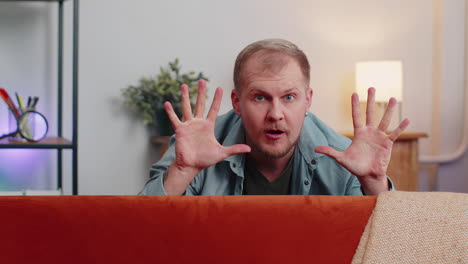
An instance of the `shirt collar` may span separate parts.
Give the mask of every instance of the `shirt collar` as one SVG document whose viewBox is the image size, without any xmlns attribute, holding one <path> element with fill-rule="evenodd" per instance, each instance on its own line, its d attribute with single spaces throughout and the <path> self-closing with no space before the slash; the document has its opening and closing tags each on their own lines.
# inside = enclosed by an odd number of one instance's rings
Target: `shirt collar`
<svg viewBox="0 0 468 264">
<path fill-rule="evenodd" d="M 245 144 L 244 128 L 241 119 L 237 114 L 233 113 L 237 116 L 237 119 L 222 143 L 222 145 L 226 147 L 231 146 L 237 144 Z M 242 167 L 245 158 L 245 154 L 238 154 L 229 157 L 225 159 L 227 161 L 231 163 L 235 163 L 241 167 Z M 235 111 L 230 110 L 233 112 Z"/>
<path fill-rule="evenodd" d="M 315 148 L 323 145 L 328 146 L 329 144 L 324 132 L 317 126 L 317 122 L 320 122 L 316 116 L 311 113 L 307 113 L 309 114 L 305 117 L 300 137 L 297 144 L 298 149 L 302 154 L 308 161 L 322 157 L 324 154 L 319 153 L 315 152 Z"/>
</svg>

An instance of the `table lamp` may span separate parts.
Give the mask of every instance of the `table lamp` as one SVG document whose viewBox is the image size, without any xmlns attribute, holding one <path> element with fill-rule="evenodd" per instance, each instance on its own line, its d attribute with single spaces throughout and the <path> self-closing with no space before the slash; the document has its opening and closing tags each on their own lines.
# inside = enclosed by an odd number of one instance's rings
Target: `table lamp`
<svg viewBox="0 0 468 264">
<path fill-rule="evenodd" d="M 402 65 L 401 61 L 365 61 L 356 63 L 356 91 L 359 96 L 360 102 L 367 102 L 367 91 L 369 87 L 374 87 L 376 90 L 375 102 L 382 116 L 388 104 L 389 98 L 394 97 L 397 101 L 399 114 L 398 115 L 400 123 L 402 119 L 401 117 L 402 93 Z"/>
</svg>

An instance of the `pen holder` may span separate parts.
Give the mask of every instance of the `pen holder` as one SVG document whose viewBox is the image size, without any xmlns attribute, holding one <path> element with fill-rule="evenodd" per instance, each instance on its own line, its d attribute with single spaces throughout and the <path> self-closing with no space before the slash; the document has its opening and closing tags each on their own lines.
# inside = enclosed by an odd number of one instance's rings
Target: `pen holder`
<svg viewBox="0 0 468 264">
<path fill-rule="evenodd" d="M 27 141 L 32 142 L 36 142 L 42 139 L 47 135 L 48 129 L 48 123 L 45 117 L 40 113 L 34 110 L 30 109 L 26 109 L 21 115 L 18 119 L 10 110 L 9 117 L 9 128 L 11 133 L 9 137 L 9 141 L 20 141 L 24 142 Z"/>
<path fill-rule="evenodd" d="M 9 113 L 9 129 L 8 131 L 14 132 L 9 138 L 7 138 L 11 141 L 21 141 L 26 142 L 27 140 L 20 135 L 18 128 L 18 120 L 16 116 L 11 112 L 13 111 L 8 111 Z M 15 132 L 13 131 L 17 131 Z"/>
</svg>

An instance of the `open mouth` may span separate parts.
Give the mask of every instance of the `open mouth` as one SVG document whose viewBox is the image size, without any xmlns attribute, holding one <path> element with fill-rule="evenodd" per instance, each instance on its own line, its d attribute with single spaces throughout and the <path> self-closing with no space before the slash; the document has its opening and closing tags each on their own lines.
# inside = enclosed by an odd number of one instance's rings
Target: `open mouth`
<svg viewBox="0 0 468 264">
<path fill-rule="evenodd" d="M 269 139 L 273 140 L 277 140 L 281 138 L 282 138 L 285 133 L 283 130 L 277 130 L 273 129 L 271 130 L 266 130 L 266 137 Z"/>
<path fill-rule="evenodd" d="M 268 134 L 279 135 L 285 133 L 281 130 L 268 130 L 267 132 Z"/>
</svg>

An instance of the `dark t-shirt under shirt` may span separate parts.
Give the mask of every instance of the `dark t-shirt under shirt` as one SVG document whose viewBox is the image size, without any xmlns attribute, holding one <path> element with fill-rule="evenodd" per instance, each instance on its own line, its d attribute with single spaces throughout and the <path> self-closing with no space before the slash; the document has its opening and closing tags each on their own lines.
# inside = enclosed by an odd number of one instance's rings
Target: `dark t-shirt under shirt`
<svg viewBox="0 0 468 264">
<path fill-rule="evenodd" d="M 245 167 L 244 174 L 243 195 L 285 195 L 290 194 L 290 181 L 292 173 L 293 164 L 293 160 L 292 156 L 286 167 L 278 178 L 271 182 L 254 166 L 255 164 L 247 158 Z"/>
</svg>

